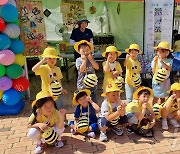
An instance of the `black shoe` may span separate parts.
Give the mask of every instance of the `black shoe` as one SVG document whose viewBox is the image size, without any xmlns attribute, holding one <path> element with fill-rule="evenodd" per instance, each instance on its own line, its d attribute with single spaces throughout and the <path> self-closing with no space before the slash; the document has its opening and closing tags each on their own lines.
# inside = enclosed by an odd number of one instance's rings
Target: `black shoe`
<svg viewBox="0 0 180 154">
<path fill-rule="evenodd" d="M 131 134 L 135 132 L 134 131 L 131 126 L 128 126 L 126 127 L 127 133 Z"/>
</svg>

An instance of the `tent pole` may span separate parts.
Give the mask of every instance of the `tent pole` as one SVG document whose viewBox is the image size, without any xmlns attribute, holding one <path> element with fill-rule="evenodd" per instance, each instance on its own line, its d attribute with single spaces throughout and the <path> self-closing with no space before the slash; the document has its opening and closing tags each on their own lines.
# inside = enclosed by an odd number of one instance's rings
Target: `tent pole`
<svg viewBox="0 0 180 154">
<path fill-rule="evenodd" d="M 142 49 L 144 55 L 144 50 L 145 48 L 144 49 L 145 41 L 145 28 L 146 24 L 145 26 L 146 23 L 145 22 L 146 10 L 145 11 L 146 7 L 146 0 L 144 0 L 144 4 L 143 17 L 143 51 Z"/>
<path fill-rule="evenodd" d="M 24 64 L 25 76 L 27 80 L 29 80 L 28 71 L 27 64 L 27 60 L 25 56 L 25 66 Z M 30 88 L 28 86 L 27 93 L 27 98 L 30 99 Z"/>
<path fill-rule="evenodd" d="M 108 23 L 107 21 L 108 25 L 108 33 L 112 32 L 111 31 L 109 17 L 109 12 L 108 8 L 107 3 L 105 0 L 104 2 L 107 14 L 107 19 Z"/>
</svg>

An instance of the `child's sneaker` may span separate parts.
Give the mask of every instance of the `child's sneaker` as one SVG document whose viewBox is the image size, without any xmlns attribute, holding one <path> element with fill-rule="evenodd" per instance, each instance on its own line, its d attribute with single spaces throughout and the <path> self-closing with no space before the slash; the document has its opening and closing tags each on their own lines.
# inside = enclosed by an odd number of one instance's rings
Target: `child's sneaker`
<svg viewBox="0 0 180 154">
<path fill-rule="evenodd" d="M 70 131 L 74 136 L 76 133 L 74 129 L 72 128 L 71 127 Z"/>
<path fill-rule="evenodd" d="M 162 129 L 167 130 L 168 130 L 168 126 L 167 121 L 166 119 L 162 119 Z"/>
<path fill-rule="evenodd" d="M 57 140 L 55 143 L 55 147 L 60 148 L 64 146 L 64 144 L 61 140 Z"/>
<path fill-rule="evenodd" d="M 126 129 L 127 133 L 130 134 L 134 133 L 134 131 L 132 127 L 131 126 L 127 126 Z"/>
<path fill-rule="evenodd" d="M 116 135 L 120 136 L 124 135 L 122 134 L 124 133 L 122 128 L 117 127 L 113 127 L 111 128 L 113 132 L 115 132 Z"/>
<path fill-rule="evenodd" d="M 64 122 L 64 126 L 66 127 L 70 125 L 69 124 L 67 118 Z"/>
<path fill-rule="evenodd" d="M 109 141 L 108 140 L 106 133 L 107 132 L 102 132 L 101 130 L 99 140 L 103 142 Z"/>
<path fill-rule="evenodd" d="M 43 144 L 41 143 L 42 144 L 37 144 L 34 152 L 36 153 L 34 154 L 39 154 L 43 152 Z"/>
<path fill-rule="evenodd" d="M 95 133 L 93 132 L 88 132 L 87 136 L 93 138 L 95 138 Z"/>
<path fill-rule="evenodd" d="M 180 126 L 176 120 L 172 118 L 169 120 L 169 121 L 171 125 L 175 128 L 176 128 L 180 127 Z"/>
</svg>

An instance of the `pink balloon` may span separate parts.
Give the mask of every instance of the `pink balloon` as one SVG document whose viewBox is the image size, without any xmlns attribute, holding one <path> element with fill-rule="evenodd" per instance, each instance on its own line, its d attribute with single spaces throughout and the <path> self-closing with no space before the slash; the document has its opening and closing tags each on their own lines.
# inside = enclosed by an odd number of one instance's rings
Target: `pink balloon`
<svg viewBox="0 0 180 154">
<path fill-rule="evenodd" d="M 6 76 L 2 77 L 0 79 L 0 89 L 1 91 L 5 91 L 11 88 L 12 86 L 12 80 Z"/>
<path fill-rule="evenodd" d="M 7 3 L 9 1 L 7 0 L 0 0 L 0 5 L 3 5 Z"/>
<path fill-rule="evenodd" d="M 3 50 L 1 51 L 0 52 L 0 63 L 7 66 L 7 65 L 11 65 L 15 60 L 15 54 L 10 50 Z"/>
</svg>

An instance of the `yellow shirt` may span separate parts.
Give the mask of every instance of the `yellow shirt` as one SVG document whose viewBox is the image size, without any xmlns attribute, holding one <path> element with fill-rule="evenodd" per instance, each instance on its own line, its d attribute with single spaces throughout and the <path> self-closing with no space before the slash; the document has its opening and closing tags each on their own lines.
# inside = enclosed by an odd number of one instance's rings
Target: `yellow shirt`
<svg viewBox="0 0 180 154">
<path fill-rule="evenodd" d="M 138 101 L 132 101 L 134 102 L 130 102 L 126 107 L 126 112 L 137 113 L 142 111 L 142 107 L 139 103 Z M 147 107 L 147 108 L 149 111 L 152 110 L 152 107 L 148 102 Z"/>
<path fill-rule="evenodd" d="M 55 66 L 54 67 L 50 69 L 50 68 L 47 64 L 45 65 L 41 65 L 39 69 L 35 72 L 36 75 L 40 75 L 42 83 L 41 86 L 42 91 L 47 90 L 45 91 L 49 91 L 50 89 L 50 84 L 51 82 L 56 80 L 59 81 L 63 78 L 61 71 L 59 67 Z"/>
<path fill-rule="evenodd" d="M 141 69 L 141 65 L 139 61 L 137 60 L 133 60 L 130 58 L 129 58 L 126 64 L 126 70 L 125 83 L 131 86 L 134 86 L 132 80 L 132 75 L 135 74 L 133 73 L 140 74 Z"/>
<path fill-rule="evenodd" d="M 114 80 L 112 75 L 112 71 L 108 72 L 104 72 L 104 74 L 103 87 L 104 91 L 107 85 L 108 84 L 113 82 Z M 114 61 L 117 63 L 115 63 L 115 67 L 114 70 L 119 72 L 123 72 L 120 64 L 118 61 Z M 104 67 L 107 61 L 104 61 L 102 65 Z"/>
<path fill-rule="evenodd" d="M 36 116 L 32 113 L 30 117 L 29 118 L 28 123 L 32 123 L 35 118 L 36 118 L 36 122 L 39 123 L 47 123 L 48 122 L 51 127 L 58 123 L 59 121 L 59 111 L 55 109 L 51 117 L 49 118 L 48 116 L 48 118 L 41 114 L 37 113 L 37 117 L 34 117 Z"/>
<path fill-rule="evenodd" d="M 167 106 L 168 103 L 169 105 L 170 101 L 172 105 L 171 105 L 169 113 L 170 112 L 171 113 L 175 111 L 179 110 L 178 104 L 177 101 L 172 100 L 170 96 L 168 99 L 167 98 L 165 102 L 161 104 L 163 107 Z"/>
</svg>

